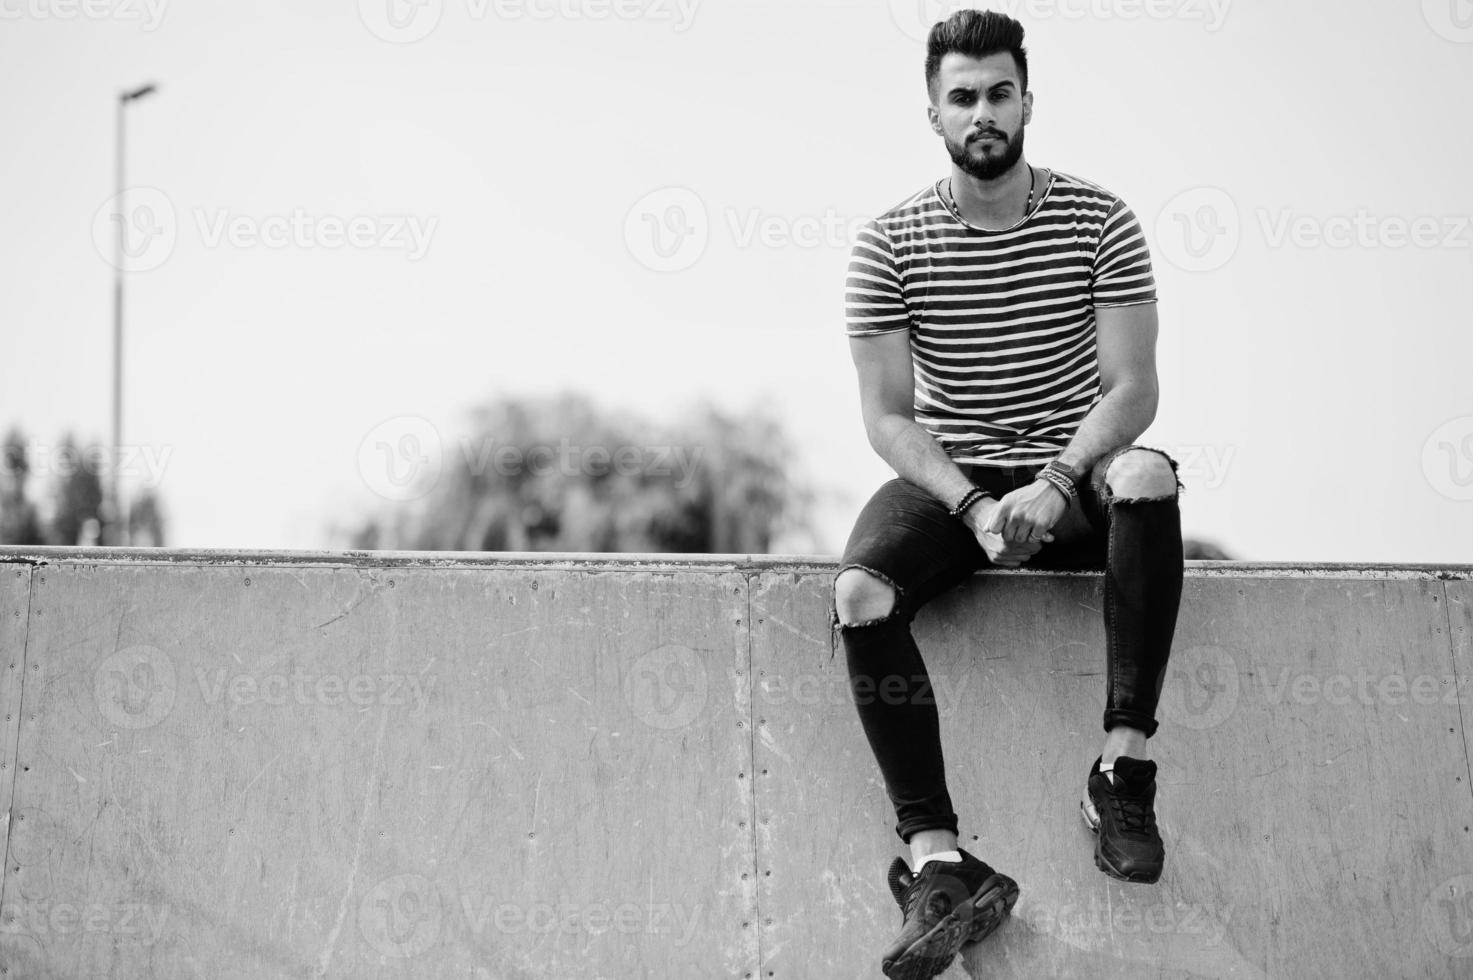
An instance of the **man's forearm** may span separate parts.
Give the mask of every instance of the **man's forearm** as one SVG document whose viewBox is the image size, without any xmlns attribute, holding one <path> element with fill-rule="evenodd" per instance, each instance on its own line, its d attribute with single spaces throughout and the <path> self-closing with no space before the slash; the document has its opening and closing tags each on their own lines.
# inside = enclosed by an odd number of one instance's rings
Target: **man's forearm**
<svg viewBox="0 0 1473 980">
<path fill-rule="evenodd" d="M 886 415 L 877 420 L 870 436 L 871 445 L 882 459 L 892 467 L 899 476 L 922 488 L 950 509 L 974 486 L 932 436 L 916 422 L 898 415 Z"/>
<path fill-rule="evenodd" d="M 1123 383 L 1106 393 L 1084 419 L 1067 448 L 1058 457 L 1059 461 L 1087 475 L 1098 460 L 1116 448 L 1133 443 L 1149 426 L 1154 418 L 1157 405 L 1157 393 L 1154 387 L 1143 383 Z"/>
</svg>

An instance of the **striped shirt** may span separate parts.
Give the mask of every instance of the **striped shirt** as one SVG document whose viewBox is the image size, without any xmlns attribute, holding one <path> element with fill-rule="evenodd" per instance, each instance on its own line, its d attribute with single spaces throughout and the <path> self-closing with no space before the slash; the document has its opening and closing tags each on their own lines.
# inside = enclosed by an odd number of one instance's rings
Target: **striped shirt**
<svg viewBox="0 0 1473 980">
<path fill-rule="evenodd" d="M 1156 293 L 1148 248 L 1137 219 L 1121 199 L 1093 183 L 1056 171 L 1030 214 L 1010 229 L 989 232 L 963 223 L 940 198 L 939 181 L 863 226 L 853 247 L 847 281 L 847 334 L 858 338 L 908 329 L 915 375 L 914 418 L 956 462 L 1008 467 L 1039 466 L 1059 455 L 1102 394 L 1095 343 L 1095 307 L 1155 303 Z"/>
</svg>

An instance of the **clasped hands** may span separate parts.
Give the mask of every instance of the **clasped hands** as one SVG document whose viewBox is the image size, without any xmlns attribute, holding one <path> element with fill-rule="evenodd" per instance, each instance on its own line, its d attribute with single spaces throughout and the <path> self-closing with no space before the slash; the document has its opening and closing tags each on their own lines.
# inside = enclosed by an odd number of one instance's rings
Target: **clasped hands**
<svg viewBox="0 0 1473 980">
<path fill-rule="evenodd" d="M 1038 552 L 1043 544 L 1055 540 L 1051 530 L 1068 511 L 1069 503 L 1055 487 L 1042 479 L 1004 495 L 1000 500 L 985 499 L 968 509 L 964 518 L 991 561 L 1001 567 L 1018 567 Z"/>
</svg>

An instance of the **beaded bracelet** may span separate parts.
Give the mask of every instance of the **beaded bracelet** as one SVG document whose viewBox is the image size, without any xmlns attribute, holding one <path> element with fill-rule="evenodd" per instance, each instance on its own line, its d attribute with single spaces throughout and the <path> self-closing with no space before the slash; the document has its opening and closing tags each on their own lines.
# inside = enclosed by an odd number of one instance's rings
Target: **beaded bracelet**
<svg viewBox="0 0 1473 980">
<path fill-rule="evenodd" d="M 972 487 L 950 511 L 951 516 L 961 518 L 968 509 L 980 500 L 991 496 L 979 487 Z"/>
</svg>

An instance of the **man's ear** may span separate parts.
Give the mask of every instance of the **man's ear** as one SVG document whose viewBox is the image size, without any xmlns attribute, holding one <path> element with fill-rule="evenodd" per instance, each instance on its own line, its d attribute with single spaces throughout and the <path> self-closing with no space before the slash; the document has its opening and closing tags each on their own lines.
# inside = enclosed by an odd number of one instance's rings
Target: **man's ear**
<svg viewBox="0 0 1473 980">
<path fill-rule="evenodd" d="M 933 105 L 927 107 L 927 115 L 930 126 L 938 135 L 943 133 L 937 108 Z"/>
<path fill-rule="evenodd" d="M 1023 101 L 1023 121 L 1025 125 L 1030 124 L 1031 120 L 1033 104 L 1033 92 L 1030 90 L 1024 94 Z"/>
</svg>

